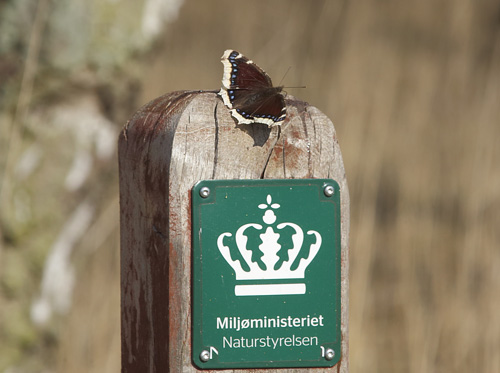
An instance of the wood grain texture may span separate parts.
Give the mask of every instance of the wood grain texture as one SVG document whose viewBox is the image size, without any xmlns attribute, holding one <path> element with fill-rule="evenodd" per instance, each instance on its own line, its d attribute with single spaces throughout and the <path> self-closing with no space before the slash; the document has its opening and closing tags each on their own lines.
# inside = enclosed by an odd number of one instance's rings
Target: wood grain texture
<svg viewBox="0 0 500 373">
<path fill-rule="evenodd" d="M 314 368 L 314 372 L 348 372 L 348 260 L 349 198 L 343 163 L 334 128 L 330 120 L 316 108 L 290 97 L 287 100 L 287 118 L 281 127 L 270 128 L 254 124 L 237 126 L 219 97 L 213 92 L 172 92 L 151 102 L 138 111 L 125 127 L 119 138 L 121 234 L 122 369 L 124 373 L 149 372 L 199 372 L 191 362 L 191 212 L 190 190 L 197 181 L 205 179 L 316 178 L 333 178 L 339 183 L 341 192 L 342 300 L 342 358 L 340 363 L 330 369 Z M 304 369 L 240 369 L 236 372 L 304 372 Z"/>
</svg>

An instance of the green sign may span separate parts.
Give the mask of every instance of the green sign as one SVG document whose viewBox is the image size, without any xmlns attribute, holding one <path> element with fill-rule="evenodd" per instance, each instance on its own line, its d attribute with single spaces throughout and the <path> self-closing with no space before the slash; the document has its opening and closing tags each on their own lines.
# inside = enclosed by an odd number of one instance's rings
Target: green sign
<svg viewBox="0 0 500 373">
<path fill-rule="evenodd" d="M 292 179 L 288 180 L 206 180 L 200 182 L 192 189 L 193 283 L 192 360 L 199 369 L 211 369 L 299 367 L 330 367 L 339 362 L 341 337 L 340 330 L 341 299 L 340 268 L 340 194 L 338 184 L 332 179 Z"/>
</svg>

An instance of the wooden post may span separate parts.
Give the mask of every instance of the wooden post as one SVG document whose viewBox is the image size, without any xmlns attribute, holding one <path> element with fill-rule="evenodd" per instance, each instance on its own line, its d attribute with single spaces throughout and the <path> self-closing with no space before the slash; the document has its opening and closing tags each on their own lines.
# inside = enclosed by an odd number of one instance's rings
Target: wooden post
<svg viewBox="0 0 500 373">
<path fill-rule="evenodd" d="M 349 196 L 342 158 L 334 127 L 330 120 L 316 108 L 293 98 L 287 97 L 287 119 L 281 127 L 270 128 L 257 124 L 236 126 L 228 110 L 214 92 L 187 91 L 171 93 L 158 98 L 141 108 L 126 125 L 119 138 L 121 236 L 121 317 L 122 339 L 122 373 L 164 372 L 199 372 L 191 360 L 191 212 L 190 191 L 196 182 L 203 179 L 246 179 L 333 178 L 341 187 L 341 316 L 342 358 L 334 368 L 310 368 L 315 372 L 348 372 L 348 262 Z M 307 369 L 249 369 L 237 370 L 243 372 L 303 372 Z"/>
</svg>

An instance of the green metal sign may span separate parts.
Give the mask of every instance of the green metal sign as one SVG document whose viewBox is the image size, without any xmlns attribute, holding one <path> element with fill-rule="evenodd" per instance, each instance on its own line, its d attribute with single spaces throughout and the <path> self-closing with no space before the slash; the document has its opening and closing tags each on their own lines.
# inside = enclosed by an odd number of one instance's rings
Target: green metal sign
<svg viewBox="0 0 500 373">
<path fill-rule="evenodd" d="M 340 281 L 340 194 L 338 184 L 332 179 L 291 179 L 287 180 L 205 180 L 196 184 L 192 191 L 193 221 L 193 291 L 192 354 L 193 364 L 202 369 L 328 367 L 333 366 L 340 360 L 340 313 L 341 286 Z"/>
</svg>

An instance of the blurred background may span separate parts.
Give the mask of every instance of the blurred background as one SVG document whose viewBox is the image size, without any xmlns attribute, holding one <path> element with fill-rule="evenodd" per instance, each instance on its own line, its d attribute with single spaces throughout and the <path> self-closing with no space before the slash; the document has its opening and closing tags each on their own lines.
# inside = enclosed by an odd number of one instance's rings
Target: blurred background
<svg viewBox="0 0 500 373">
<path fill-rule="evenodd" d="M 260 64 L 278 84 L 291 66 L 282 84 L 307 87 L 287 92 L 314 105 L 333 119 L 343 154 L 351 196 L 350 372 L 500 372 L 500 2 L 496 0 L 347 1 L 145 0 L 1 0 L 0 9 L 0 372 L 116 372 L 120 371 L 119 228 L 116 142 L 118 133 L 131 115 L 146 102 L 172 90 L 219 89 L 222 75 L 220 57 L 225 49 L 236 49 Z"/>
</svg>

